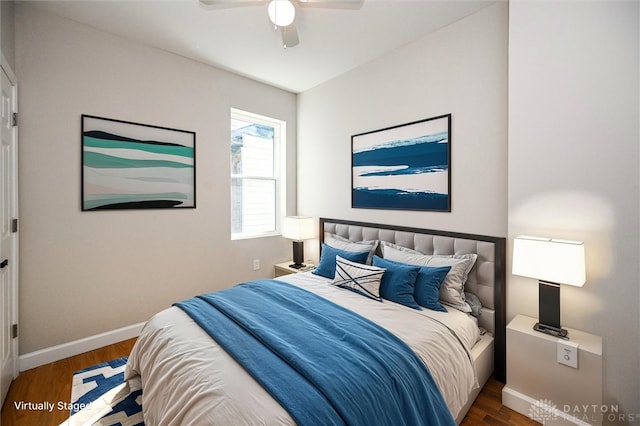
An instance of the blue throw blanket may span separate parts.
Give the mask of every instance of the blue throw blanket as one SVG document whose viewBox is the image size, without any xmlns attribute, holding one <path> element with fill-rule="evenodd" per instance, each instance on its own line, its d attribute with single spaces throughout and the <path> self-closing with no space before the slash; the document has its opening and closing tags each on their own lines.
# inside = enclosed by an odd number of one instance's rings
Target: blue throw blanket
<svg viewBox="0 0 640 426">
<path fill-rule="evenodd" d="M 272 280 L 260 280 L 242 284 L 229 289 L 196 297 L 176 304 L 188 314 L 267 390 L 289 413 L 298 425 L 402 425 L 456 425 L 428 369 L 417 355 L 402 341 L 390 332 L 368 320 L 317 295 L 283 282 Z"/>
</svg>

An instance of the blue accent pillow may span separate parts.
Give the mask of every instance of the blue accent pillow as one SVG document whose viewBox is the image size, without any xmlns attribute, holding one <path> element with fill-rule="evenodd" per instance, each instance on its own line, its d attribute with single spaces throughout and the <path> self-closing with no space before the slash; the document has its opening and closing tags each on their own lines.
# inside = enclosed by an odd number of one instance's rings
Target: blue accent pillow
<svg viewBox="0 0 640 426">
<path fill-rule="evenodd" d="M 315 270 L 311 273 L 328 278 L 333 279 L 335 275 L 336 261 L 336 256 L 339 256 L 350 261 L 364 264 L 369 256 L 369 251 L 357 252 L 353 252 L 337 249 L 328 245 L 323 243 L 321 249 L 322 249 L 319 263 Z"/>
<path fill-rule="evenodd" d="M 451 266 L 432 267 L 422 266 L 421 265 L 415 285 L 415 289 L 414 296 L 417 303 L 422 306 L 432 310 L 438 311 L 447 312 L 443 305 L 439 302 L 440 292 L 440 288 L 445 278 L 451 269 Z"/>
<path fill-rule="evenodd" d="M 386 269 L 382 278 L 380 286 L 380 296 L 385 299 L 419 310 L 421 309 L 414 297 L 415 284 L 420 270 L 420 266 L 409 265 L 384 259 L 374 255 L 373 261 L 373 265 L 379 267 Z"/>
</svg>

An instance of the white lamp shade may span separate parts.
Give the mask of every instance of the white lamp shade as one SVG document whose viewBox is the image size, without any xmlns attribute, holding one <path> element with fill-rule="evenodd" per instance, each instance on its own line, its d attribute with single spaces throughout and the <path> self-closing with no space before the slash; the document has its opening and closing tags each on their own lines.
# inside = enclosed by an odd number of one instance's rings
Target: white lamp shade
<svg viewBox="0 0 640 426">
<path fill-rule="evenodd" d="M 315 225 L 312 217 L 296 216 L 289 216 L 284 218 L 282 225 L 282 236 L 291 239 L 298 241 L 314 238 L 315 236 Z"/>
<path fill-rule="evenodd" d="M 269 17 L 272 23 L 279 27 L 285 27 L 289 25 L 294 21 L 295 15 L 295 8 L 293 4 L 288 0 L 272 0 L 269 4 L 267 9 Z"/>
<path fill-rule="evenodd" d="M 570 241 L 521 236 L 514 239 L 512 274 L 532 278 L 544 281 L 561 284 L 565 284 L 582 287 L 585 282 L 585 255 L 583 242 Z"/>
</svg>

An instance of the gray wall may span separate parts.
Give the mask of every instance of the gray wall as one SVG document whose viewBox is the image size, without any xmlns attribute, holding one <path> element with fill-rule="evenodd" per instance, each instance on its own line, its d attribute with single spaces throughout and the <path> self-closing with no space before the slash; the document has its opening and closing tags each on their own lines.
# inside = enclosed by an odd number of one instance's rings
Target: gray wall
<svg viewBox="0 0 640 426">
<path fill-rule="evenodd" d="M 8 65 L 15 71 L 14 38 L 14 1 L 4 0 L 0 2 L 0 46 L 2 54 L 7 61 Z"/>
<path fill-rule="evenodd" d="M 603 336 L 604 343 L 604 393 L 607 404 L 616 404 L 628 414 L 640 412 L 639 380 L 640 376 L 639 209 L 638 2 L 519 2 L 495 5 L 299 95 L 298 180 L 298 208 L 305 214 L 506 236 L 529 234 L 584 240 L 587 248 L 587 284 L 582 288 L 562 288 L 562 324 Z M 450 112 L 453 116 L 452 213 L 411 212 L 351 209 L 350 204 L 350 135 Z M 520 313 L 537 317 L 537 282 L 508 274 L 508 320 Z"/>
<path fill-rule="evenodd" d="M 16 3 L 16 71 L 19 81 L 20 130 L 19 171 L 21 224 L 20 247 L 20 349 L 22 354 L 141 322 L 173 302 L 204 292 L 225 288 L 247 279 L 272 276 L 272 264 L 290 258 L 290 242 L 280 237 L 230 241 L 230 196 L 229 111 L 231 106 L 287 121 L 288 129 L 288 175 L 295 176 L 296 95 L 165 52 L 128 41 L 71 21 L 38 12 L 27 2 Z M 80 212 L 80 117 L 82 113 L 196 132 L 197 209 L 178 210 Z M 295 213 L 295 179 L 288 186 L 288 213 Z M 261 258 L 262 269 L 254 273 L 251 260 Z"/>
<path fill-rule="evenodd" d="M 330 217 L 502 236 L 507 236 L 507 41 L 508 4 L 498 3 L 313 89 L 299 95 L 298 133 L 298 208 L 301 213 Z M 350 189 L 351 175 L 351 135 L 436 116 L 452 113 L 452 213 L 352 209 Z"/>
</svg>

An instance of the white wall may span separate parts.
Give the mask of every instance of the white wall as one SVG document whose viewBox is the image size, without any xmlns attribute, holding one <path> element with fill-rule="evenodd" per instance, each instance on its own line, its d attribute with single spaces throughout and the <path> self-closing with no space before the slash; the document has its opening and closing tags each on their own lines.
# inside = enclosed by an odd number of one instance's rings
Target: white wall
<svg viewBox="0 0 640 426">
<path fill-rule="evenodd" d="M 19 152 L 20 160 L 20 350 L 22 354 L 140 322 L 175 301 L 228 286 L 247 279 L 272 276 L 272 264 L 290 257 L 290 242 L 279 237 L 230 242 L 229 183 L 229 110 L 231 106 L 288 121 L 288 175 L 295 177 L 296 95 L 111 35 L 71 21 L 36 12 L 27 1 L 16 3 L 16 71 L 19 80 L 20 130 Z M 80 212 L 80 117 L 82 113 L 136 122 L 195 131 L 197 164 L 197 209 L 178 210 Z M 288 213 L 295 213 L 295 179 L 289 183 Z M 262 260 L 262 270 L 253 273 L 251 261 L 256 257 Z"/>
<path fill-rule="evenodd" d="M 301 213 L 319 216 L 477 233 L 506 237 L 507 187 L 507 40 L 508 4 L 498 3 L 300 95 L 298 102 L 298 208 Z M 351 209 L 351 135 L 435 116 L 452 113 L 452 213 Z"/>
<path fill-rule="evenodd" d="M 583 240 L 587 245 L 588 282 L 583 288 L 562 288 L 563 325 L 603 335 L 605 348 L 604 395 L 608 404 L 617 404 L 628 413 L 638 413 L 640 366 L 639 216 L 638 35 L 638 2 L 517 2 L 495 5 L 300 95 L 298 118 L 298 208 L 303 214 L 508 236 L 535 234 Z M 350 136 L 359 133 L 450 112 L 453 116 L 452 213 L 413 212 L 351 209 L 350 204 Z M 537 316 L 537 284 L 531 280 L 510 276 L 508 286 L 508 320 L 519 313 Z"/>
<path fill-rule="evenodd" d="M 510 5 L 509 37 L 509 238 L 523 234 L 582 240 L 586 244 L 587 282 L 583 288 L 561 287 L 562 325 L 602 335 L 604 344 L 604 395 L 606 404 L 620 404 L 620 413 L 638 415 L 640 411 L 640 367 L 639 202 L 639 62 L 639 2 L 559 2 L 517 1 Z M 533 280 L 511 276 L 508 289 L 508 320 L 518 313 L 537 317 L 537 283 Z"/>
</svg>

